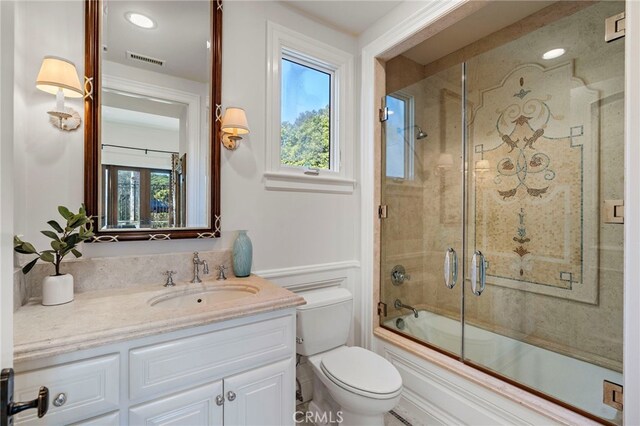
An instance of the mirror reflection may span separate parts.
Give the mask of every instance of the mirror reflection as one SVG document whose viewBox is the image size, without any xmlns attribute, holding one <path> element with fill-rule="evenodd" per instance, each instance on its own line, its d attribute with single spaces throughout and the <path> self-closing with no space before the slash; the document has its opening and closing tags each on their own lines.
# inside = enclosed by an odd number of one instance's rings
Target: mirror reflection
<svg viewBox="0 0 640 426">
<path fill-rule="evenodd" d="M 203 228 L 209 226 L 210 162 L 209 96 L 212 72 L 211 55 L 211 18 L 210 1 L 105 1 L 103 9 L 101 75 L 102 80 L 100 141 L 101 145 L 100 224 L 102 229 L 128 230 L 176 228 Z"/>
</svg>

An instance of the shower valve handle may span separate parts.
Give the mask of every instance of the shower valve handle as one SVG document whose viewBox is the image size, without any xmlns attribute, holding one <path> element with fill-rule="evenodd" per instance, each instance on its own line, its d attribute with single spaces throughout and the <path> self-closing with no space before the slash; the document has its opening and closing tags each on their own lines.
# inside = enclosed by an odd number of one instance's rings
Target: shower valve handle
<svg viewBox="0 0 640 426">
<path fill-rule="evenodd" d="M 405 268 L 401 265 L 395 265 L 391 272 L 391 279 L 393 284 L 397 286 L 401 285 L 404 281 L 408 281 L 412 278 L 411 277 L 408 273 L 407 275 Z"/>
</svg>

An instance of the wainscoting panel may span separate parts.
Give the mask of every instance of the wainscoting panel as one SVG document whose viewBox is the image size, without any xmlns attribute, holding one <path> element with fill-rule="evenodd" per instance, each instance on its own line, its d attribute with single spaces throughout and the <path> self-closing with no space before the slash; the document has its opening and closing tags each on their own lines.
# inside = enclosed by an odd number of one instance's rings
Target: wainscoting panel
<svg viewBox="0 0 640 426">
<path fill-rule="evenodd" d="M 361 337 L 363 333 L 361 320 L 362 304 L 362 287 L 359 282 L 360 278 L 360 262 L 355 261 L 343 261 L 266 270 L 254 271 L 254 274 L 271 281 L 296 293 L 327 287 L 343 287 L 347 289 L 353 294 L 354 318 L 351 329 L 350 345 L 361 345 Z"/>
</svg>

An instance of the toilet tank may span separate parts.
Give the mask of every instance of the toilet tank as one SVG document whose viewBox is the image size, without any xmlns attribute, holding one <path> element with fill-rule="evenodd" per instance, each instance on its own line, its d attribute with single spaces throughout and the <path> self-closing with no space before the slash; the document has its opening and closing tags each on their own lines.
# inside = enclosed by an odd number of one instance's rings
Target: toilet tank
<svg viewBox="0 0 640 426">
<path fill-rule="evenodd" d="M 296 334 L 298 341 L 296 348 L 297 353 L 304 356 L 311 356 L 346 344 L 351 326 L 353 297 L 350 292 L 343 288 L 329 288 L 300 293 L 307 303 L 297 308 L 297 327 Z"/>
</svg>

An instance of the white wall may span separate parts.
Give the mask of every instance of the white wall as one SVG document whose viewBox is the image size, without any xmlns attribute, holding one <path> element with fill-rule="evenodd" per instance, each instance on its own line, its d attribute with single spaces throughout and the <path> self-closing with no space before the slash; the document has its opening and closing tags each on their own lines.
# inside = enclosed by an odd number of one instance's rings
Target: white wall
<svg viewBox="0 0 640 426">
<path fill-rule="evenodd" d="M 151 148 L 157 150 L 178 152 L 180 143 L 178 130 L 155 128 L 148 126 L 127 124 L 116 122 L 110 122 L 102 120 L 102 143 L 144 149 Z M 101 164 L 106 165 L 114 165 L 163 169 L 171 170 L 171 154 L 165 153 L 137 151 L 113 147 L 103 146 L 101 154 Z"/>
<path fill-rule="evenodd" d="M 13 80 L 14 24 L 13 20 L 14 12 L 14 4 L 10 2 L 0 2 L 0 56 L 2 60 L 0 64 L 0 201 L 0 234 L 0 369 L 13 367 L 13 257 L 12 253 L 13 215 L 12 204 L 3 201 L 13 198 L 14 184 L 13 168 Z"/>
<path fill-rule="evenodd" d="M 261 2 L 227 1 L 224 6 L 223 67 L 223 104 L 245 107 L 252 133 L 243 140 L 236 151 L 222 151 L 222 190 L 221 194 L 223 239 L 210 241 L 194 240 L 97 244 L 88 244 L 82 249 L 87 257 L 215 249 L 229 246 L 236 233 L 231 230 L 248 229 L 254 245 L 254 270 L 260 270 L 328 263 L 357 259 L 359 240 L 359 191 L 351 195 L 266 191 L 262 182 L 265 160 L 265 142 L 266 21 L 270 20 L 338 47 L 353 54 L 357 53 L 357 42 L 354 38 L 318 24 L 275 2 Z M 17 5 L 16 36 L 16 124 L 15 161 L 18 184 L 15 211 L 16 215 L 15 232 L 41 246 L 47 240 L 39 234 L 46 221 L 57 216 L 56 206 L 61 204 L 76 208 L 83 201 L 83 139 L 82 126 L 78 132 L 62 132 L 50 126 L 46 112 L 55 101 L 53 97 L 37 90 L 34 83 L 43 55 L 56 55 L 71 59 L 82 75 L 84 49 L 83 2 L 22 2 Z M 68 99 L 68 105 L 82 111 L 82 102 Z"/>
</svg>

